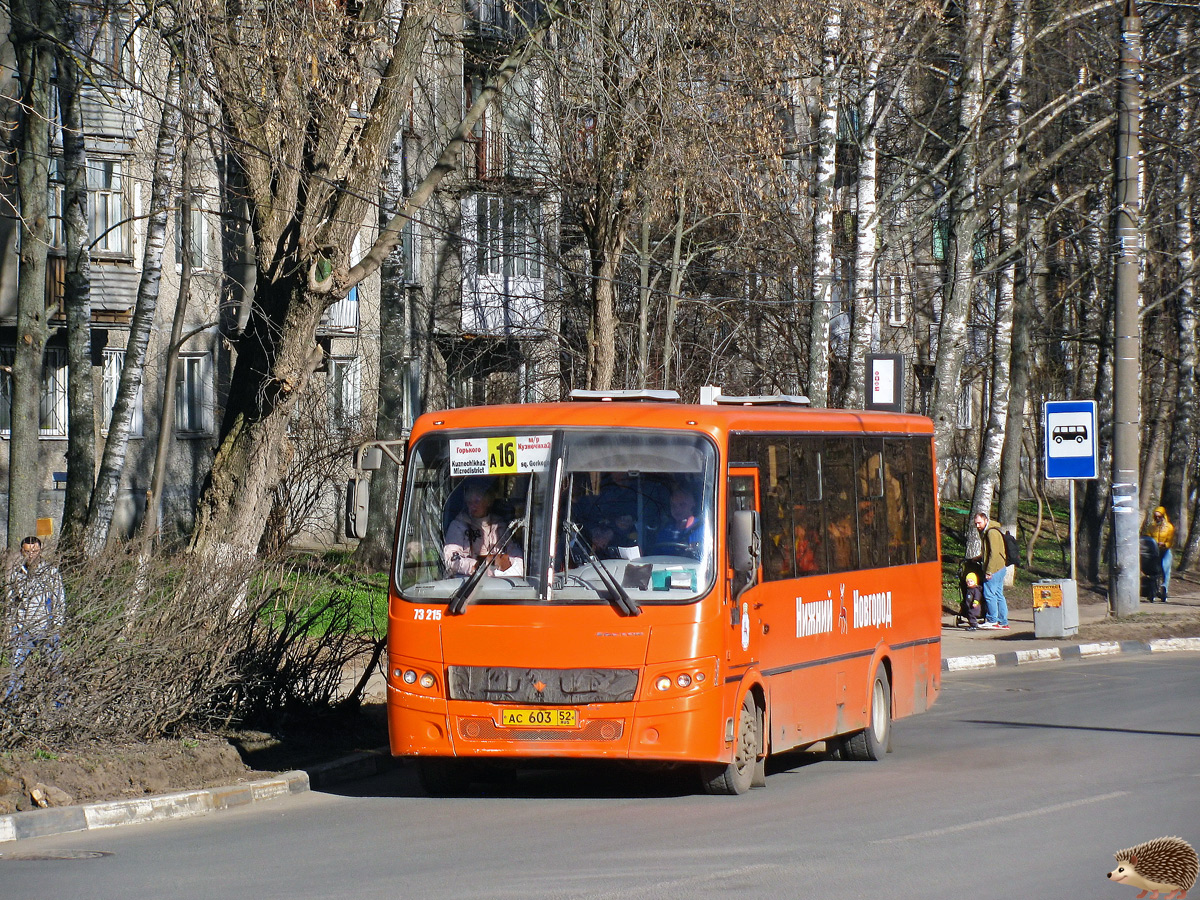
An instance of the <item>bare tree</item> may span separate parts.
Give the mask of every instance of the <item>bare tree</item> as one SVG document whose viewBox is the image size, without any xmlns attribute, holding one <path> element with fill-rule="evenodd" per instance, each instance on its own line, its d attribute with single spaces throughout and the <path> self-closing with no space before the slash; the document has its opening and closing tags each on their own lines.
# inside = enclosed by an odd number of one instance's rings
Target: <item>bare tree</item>
<svg viewBox="0 0 1200 900">
<path fill-rule="evenodd" d="M 808 396 L 814 406 L 827 406 L 829 399 L 829 336 L 835 280 L 834 237 L 834 204 L 833 191 L 836 168 L 839 103 L 841 99 L 841 61 L 838 53 L 841 36 L 841 3 L 836 1 L 828 11 L 824 25 L 824 41 L 820 78 L 821 90 L 815 154 L 812 287 L 813 292 L 809 342 Z"/>
<path fill-rule="evenodd" d="M 523 32 L 513 51 L 497 64 L 493 75 L 430 170 L 360 261 L 349 260 L 351 244 L 372 210 L 389 148 L 404 113 L 426 41 L 440 14 L 432 3 L 405 4 L 401 10 L 382 0 L 347 6 L 333 0 L 303 5 L 265 0 L 249 10 L 198 0 L 183 7 L 213 64 L 210 92 L 220 104 L 229 145 L 245 177 L 256 270 L 255 297 L 244 330 L 233 339 L 236 361 L 219 436 L 220 444 L 202 494 L 191 544 L 194 552 L 241 554 L 258 543 L 275 486 L 285 466 L 283 454 L 290 413 L 322 357 L 314 333 L 325 308 L 376 270 L 402 237 L 403 227 L 457 164 L 458 152 L 475 121 L 525 60 L 551 20 L 549 15 Z"/>
<path fill-rule="evenodd" d="M 177 159 L 175 150 L 180 118 L 178 66 L 172 63 L 168 75 L 155 149 L 147 226 L 140 278 L 119 384 L 83 537 L 83 549 L 88 556 L 96 556 L 103 550 L 108 540 L 120 480 L 123 473 L 136 400 L 141 387 L 148 344 L 158 303 L 167 221 L 172 199 L 172 183 Z M 159 427 L 170 427 L 164 421 Z"/>
<path fill-rule="evenodd" d="M 63 228 L 66 257 L 64 304 L 67 321 L 68 371 L 68 426 L 67 481 L 61 530 L 64 543 L 72 544 L 85 521 L 95 478 L 96 441 L 95 408 L 91 339 L 91 281 L 88 219 L 87 156 L 81 96 L 82 70 L 74 53 L 61 50 L 79 46 L 79 11 L 72 3 L 63 2 L 60 23 L 63 29 L 63 40 L 56 60 L 58 96 L 62 122 Z"/>
<path fill-rule="evenodd" d="M 50 311 L 46 305 L 47 262 L 50 233 L 48 208 L 51 110 L 51 82 L 57 14 L 56 4 L 30 0 L 10 0 L 10 40 L 14 47 L 20 81 L 20 115 L 17 166 L 20 262 L 17 303 L 17 341 L 11 371 L 11 393 L 7 530 L 9 547 L 15 547 L 24 536 L 35 532 L 41 471 L 39 461 L 40 407 L 43 357 L 49 332 Z"/>
</svg>

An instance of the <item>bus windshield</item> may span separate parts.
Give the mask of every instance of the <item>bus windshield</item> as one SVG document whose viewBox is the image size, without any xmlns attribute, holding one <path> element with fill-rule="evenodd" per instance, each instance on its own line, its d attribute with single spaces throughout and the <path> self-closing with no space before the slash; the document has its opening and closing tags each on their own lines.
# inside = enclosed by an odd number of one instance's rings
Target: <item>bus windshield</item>
<svg viewBox="0 0 1200 900">
<path fill-rule="evenodd" d="M 693 601 L 709 589 L 715 574 L 714 539 L 716 447 L 702 435 L 659 431 L 565 429 L 535 433 L 512 430 L 434 433 L 421 438 L 410 453 L 395 578 L 402 598 L 414 602 L 449 601 L 454 613 L 467 603 L 523 601 L 562 603 L 612 603 L 632 613 L 644 604 Z"/>
</svg>

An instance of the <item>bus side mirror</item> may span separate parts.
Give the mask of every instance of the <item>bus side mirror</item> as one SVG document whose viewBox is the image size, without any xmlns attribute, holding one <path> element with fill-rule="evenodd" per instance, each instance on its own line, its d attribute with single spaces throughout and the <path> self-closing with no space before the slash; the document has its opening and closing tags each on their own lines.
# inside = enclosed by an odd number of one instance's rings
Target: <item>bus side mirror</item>
<svg viewBox="0 0 1200 900">
<path fill-rule="evenodd" d="M 736 582 L 740 585 L 742 590 L 752 584 L 761 561 L 761 538 L 758 512 L 754 510 L 736 510 L 733 514 L 729 532 L 729 549 L 731 565 L 736 574 Z"/>
<path fill-rule="evenodd" d="M 346 497 L 346 521 L 345 525 L 346 537 L 354 539 L 362 539 L 366 537 L 369 508 L 369 492 L 370 484 L 367 479 L 360 477 L 351 477 L 348 482 Z"/>
</svg>

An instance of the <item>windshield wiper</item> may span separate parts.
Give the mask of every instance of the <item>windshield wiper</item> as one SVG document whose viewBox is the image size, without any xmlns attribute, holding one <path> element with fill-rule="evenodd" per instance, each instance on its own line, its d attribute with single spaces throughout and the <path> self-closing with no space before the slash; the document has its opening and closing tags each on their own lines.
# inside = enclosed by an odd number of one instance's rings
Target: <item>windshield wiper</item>
<svg viewBox="0 0 1200 900">
<path fill-rule="evenodd" d="M 564 523 L 572 539 L 583 551 L 588 560 L 597 572 L 612 596 L 613 605 L 625 615 L 634 616 L 640 615 L 641 608 L 616 579 L 599 558 L 595 554 L 576 523 L 568 521 Z"/>
<path fill-rule="evenodd" d="M 478 565 L 455 591 L 447 608 L 447 615 L 461 615 L 466 606 L 473 598 L 475 592 L 483 577 L 494 561 L 504 550 L 521 522 L 519 518 L 513 520 L 498 542 L 497 547 Z"/>
</svg>

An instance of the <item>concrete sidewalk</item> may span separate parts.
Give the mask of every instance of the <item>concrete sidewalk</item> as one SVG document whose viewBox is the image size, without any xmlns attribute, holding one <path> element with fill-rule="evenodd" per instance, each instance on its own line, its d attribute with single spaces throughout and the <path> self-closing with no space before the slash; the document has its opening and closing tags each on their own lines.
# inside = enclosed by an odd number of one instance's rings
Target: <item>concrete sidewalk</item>
<svg viewBox="0 0 1200 900">
<path fill-rule="evenodd" d="M 1101 642 L 1086 642 L 1075 636 L 1059 638 L 1037 638 L 1034 627 L 1034 612 L 1033 608 L 1009 609 L 1010 631 L 982 630 L 971 632 L 955 625 L 955 616 L 943 616 L 942 639 L 942 671 L 985 668 L 1062 659 L 1075 659 L 1126 652 L 1142 653 L 1169 650 L 1200 650 L 1200 637 L 1153 640 L 1149 641 L 1112 639 Z M 1141 601 L 1139 613 L 1164 614 L 1170 616 L 1200 613 L 1200 586 L 1175 576 L 1172 581 L 1172 595 L 1168 603 Z M 1080 627 L 1109 619 L 1108 603 L 1080 603 L 1078 609 Z M 1011 599 L 1014 593 L 1011 587 L 1007 592 Z"/>
</svg>

